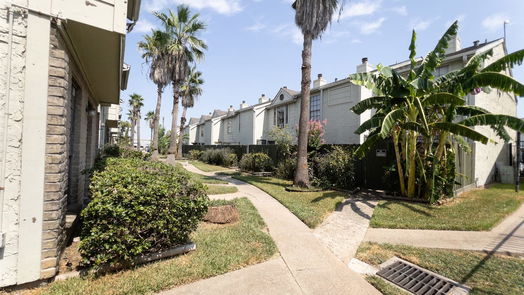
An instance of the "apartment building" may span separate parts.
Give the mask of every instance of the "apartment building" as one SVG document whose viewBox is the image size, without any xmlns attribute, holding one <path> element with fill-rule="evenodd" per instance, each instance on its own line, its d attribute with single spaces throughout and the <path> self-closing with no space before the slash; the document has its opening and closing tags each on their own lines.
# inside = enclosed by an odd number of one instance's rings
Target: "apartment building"
<svg viewBox="0 0 524 295">
<path fill-rule="evenodd" d="M 13 0 L 0 2 L 0 115 L 1 119 L 0 162 L 0 287 L 22 284 L 52 277 L 57 273 L 58 263 L 67 239 L 67 227 L 76 217 L 86 200 L 88 187 L 87 176 L 81 172 L 91 167 L 95 159 L 101 134 L 100 125 L 108 123 L 107 118 L 101 122 L 100 106 L 119 103 L 120 90 L 126 87 L 129 68 L 123 63 L 125 36 L 139 18 L 140 0 L 94 0 L 90 1 L 70 0 Z"/>
</svg>

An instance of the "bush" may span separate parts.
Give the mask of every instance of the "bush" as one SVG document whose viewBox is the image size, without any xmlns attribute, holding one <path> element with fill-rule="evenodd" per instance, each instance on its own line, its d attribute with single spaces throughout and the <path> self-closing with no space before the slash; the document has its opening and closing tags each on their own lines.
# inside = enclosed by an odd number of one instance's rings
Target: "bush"
<svg viewBox="0 0 524 295">
<path fill-rule="evenodd" d="M 356 187 L 355 162 L 355 157 L 353 151 L 335 145 L 330 152 L 320 157 L 316 158 L 316 174 L 313 179 L 315 185 L 323 187 L 335 187 L 345 189 L 352 189 Z"/>
<path fill-rule="evenodd" d="M 277 166 L 274 172 L 275 177 L 288 180 L 292 180 L 294 178 L 296 167 L 296 162 L 297 164 L 296 158 L 287 158 L 280 162 Z"/>
<path fill-rule="evenodd" d="M 181 168 L 174 167 L 158 162 L 152 162 L 136 159 L 108 158 L 106 168 L 102 171 L 95 172 L 91 180 L 90 189 L 92 200 L 81 214 L 82 219 L 81 242 L 79 251 L 82 256 L 82 266 L 97 268 L 101 266 L 116 268 L 132 265 L 135 258 L 141 255 L 153 253 L 171 248 L 188 242 L 190 233 L 196 229 L 199 222 L 207 212 L 208 198 L 203 184 L 195 180 Z"/>
<path fill-rule="evenodd" d="M 102 158 L 112 157 L 131 158 L 136 158 L 145 160 L 149 159 L 150 155 L 149 153 L 145 153 L 143 152 L 130 147 L 121 146 L 112 144 L 114 145 L 105 145 L 102 150 L 100 154 L 101 159 Z"/>
<path fill-rule="evenodd" d="M 273 164 L 271 158 L 267 154 L 263 153 L 250 153 L 248 154 L 244 154 L 241 160 L 239 165 L 242 170 L 256 172 L 265 172 L 273 170 Z"/>
<path fill-rule="evenodd" d="M 188 153 L 188 158 L 191 160 L 196 160 L 200 159 L 200 156 L 201 158 L 203 152 L 200 150 L 190 150 Z"/>
<path fill-rule="evenodd" d="M 203 151 L 199 159 L 204 162 L 209 164 L 228 167 L 236 165 L 237 161 L 237 156 L 230 149 L 226 148 L 224 149 L 210 149 Z"/>
</svg>

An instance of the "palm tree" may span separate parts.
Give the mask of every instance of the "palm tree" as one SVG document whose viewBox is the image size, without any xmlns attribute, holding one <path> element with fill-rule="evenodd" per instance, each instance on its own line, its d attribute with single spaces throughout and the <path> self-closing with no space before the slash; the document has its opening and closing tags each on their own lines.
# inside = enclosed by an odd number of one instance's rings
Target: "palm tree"
<svg viewBox="0 0 524 295">
<path fill-rule="evenodd" d="M 129 104 L 131 108 L 130 112 L 131 112 L 132 123 L 133 127 L 132 132 L 132 142 L 134 139 L 134 129 L 136 126 L 137 142 L 137 149 L 140 149 L 141 145 L 140 144 L 140 122 L 141 116 L 140 112 L 143 105 L 143 97 L 138 94 L 134 93 L 130 95 Z"/>
<path fill-rule="evenodd" d="M 181 88 L 182 94 L 182 101 L 183 111 L 181 117 L 179 137 L 178 142 L 177 157 L 182 157 L 183 135 L 183 131 L 186 121 L 186 117 L 187 109 L 193 107 L 195 102 L 196 98 L 202 94 L 202 90 L 201 85 L 205 82 L 201 77 L 202 73 L 195 68 L 197 67 L 192 67 L 186 80 Z"/>
<path fill-rule="evenodd" d="M 500 138 L 506 140 L 510 138 L 504 128 L 505 126 L 520 131 L 524 131 L 524 121 L 507 115 L 491 114 L 486 110 L 473 106 L 466 106 L 463 96 L 483 87 L 489 87 L 520 95 L 524 95 L 524 86 L 500 71 L 506 71 L 515 64 L 520 64 L 524 59 L 524 50 L 510 54 L 483 68 L 484 61 L 493 55 L 492 49 L 471 58 L 464 68 L 449 73 L 436 79 L 433 74 L 443 61 L 448 42 L 457 33 L 458 25 L 455 21 L 439 41 L 434 49 L 419 63 L 414 59 L 416 35 L 413 31 L 410 49 L 411 67 L 407 76 L 402 76 L 392 68 L 379 66 L 374 73 L 360 73 L 349 76 L 353 83 L 371 88 L 376 95 L 357 104 L 351 109 L 359 115 L 367 110 L 376 109 L 376 114 L 357 129 L 357 133 L 370 132 L 366 140 L 356 152 L 362 156 L 378 140 L 393 137 L 396 159 L 402 194 L 411 197 L 422 194 L 430 201 L 435 201 L 439 198 L 434 193 L 435 177 L 447 162 L 445 150 L 450 142 L 463 143 L 462 136 L 472 140 L 487 143 L 489 139 L 471 127 L 482 125 L 490 126 Z M 406 178 L 404 167 L 407 174 L 407 189 L 404 184 Z M 435 139 L 438 143 L 434 149 Z M 419 180 L 417 189 L 417 175 Z M 417 144 L 422 139 L 422 144 Z"/>
<path fill-rule="evenodd" d="M 153 138 L 153 134 L 155 119 L 155 112 L 151 111 L 150 111 L 146 113 L 145 120 L 148 122 L 150 130 L 150 135 L 151 143 Z M 150 143 L 150 147 L 151 149 L 151 145 Z"/>
<path fill-rule="evenodd" d="M 142 56 L 149 65 L 149 78 L 157 85 L 157 98 L 153 121 L 153 125 L 151 143 L 152 157 L 155 158 L 158 156 L 158 139 L 162 94 L 165 87 L 169 82 L 171 77 L 171 68 L 170 59 L 167 52 L 167 46 L 169 38 L 169 35 L 159 30 L 155 30 L 149 35 L 145 35 L 143 41 L 138 42 L 138 47 L 142 52 Z"/>
<path fill-rule="evenodd" d="M 312 41 L 320 37 L 326 29 L 339 5 L 339 0 L 296 0 L 292 6 L 295 10 L 295 20 L 296 24 L 301 30 L 304 38 L 303 43 L 302 59 L 301 100 L 298 139 L 297 166 L 294 181 L 294 185 L 302 187 L 310 187 L 307 157 L 308 131 L 311 72 L 311 59 Z"/>
<path fill-rule="evenodd" d="M 155 13 L 155 16 L 163 23 L 165 31 L 169 36 L 168 52 L 170 60 L 171 70 L 170 76 L 173 88 L 173 104 L 171 134 L 170 143 L 168 153 L 175 154 L 177 147 L 176 143 L 177 139 L 176 135 L 180 94 L 180 89 L 189 72 L 190 63 L 202 59 L 204 55 L 204 51 L 207 47 L 203 40 L 198 38 L 198 34 L 207 27 L 205 24 L 199 20 L 199 14 L 192 14 L 188 6 L 182 5 L 178 5 L 176 15 L 169 9 L 167 14 L 163 13 Z"/>
</svg>

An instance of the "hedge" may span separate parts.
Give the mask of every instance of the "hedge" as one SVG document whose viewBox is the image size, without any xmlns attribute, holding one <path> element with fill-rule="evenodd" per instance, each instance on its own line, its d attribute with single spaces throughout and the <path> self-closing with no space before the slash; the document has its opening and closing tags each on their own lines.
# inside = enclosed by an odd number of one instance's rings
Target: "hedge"
<svg viewBox="0 0 524 295">
<path fill-rule="evenodd" d="M 208 201 L 204 186 L 182 169 L 158 162 L 151 162 L 136 158 L 107 158 L 104 170 L 94 172 L 91 180 L 90 189 L 92 200 L 81 213 L 82 223 L 80 251 L 83 266 L 96 268 L 103 266 L 118 268 L 132 265 L 136 257 L 172 248 L 188 242 L 190 233 L 196 229 L 199 222 L 207 211 Z"/>
</svg>

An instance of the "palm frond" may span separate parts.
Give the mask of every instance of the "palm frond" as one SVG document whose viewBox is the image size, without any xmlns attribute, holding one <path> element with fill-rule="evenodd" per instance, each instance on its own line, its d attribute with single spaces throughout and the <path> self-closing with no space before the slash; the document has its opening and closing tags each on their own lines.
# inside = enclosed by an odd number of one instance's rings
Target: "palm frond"
<svg viewBox="0 0 524 295">
<path fill-rule="evenodd" d="M 434 104 L 443 105 L 447 104 L 456 105 L 464 105 L 465 101 L 461 98 L 457 96 L 450 93 L 440 92 L 442 93 L 436 93 L 429 96 L 425 99 L 422 101 L 422 105 L 427 106 L 436 105 Z"/>
<path fill-rule="evenodd" d="M 394 125 L 398 123 L 402 123 L 401 120 L 404 116 L 404 110 L 402 109 L 395 109 L 387 114 L 384 118 L 383 122 L 382 123 L 380 133 L 379 133 L 382 138 L 386 138 L 390 136 L 390 132 Z"/>
<path fill-rule="evenodd" d="M 453 134 L 466 137 L 471 139 L 475 141 L 479 141 L 486 145 L 489 139 L 485 136 L 478 132 L 464 125 L 448 122 L 437 122 L 430 125 L 434 128 L 438 130 L 445 131 L 449 132 Z"/>
<path fill-rule="evenodd" d="M 359 102 L 352 107 L 351 110 L 355 113 L 359 115 L 363 113 L 368 110 L 375 108 L 379 108 L 379 107 L 383 106 L 387 98 L 382 96 L 378 96 L 374 97 L 368 98 Z"/>
<path fill-rule="evenodd" d="M 381 139 L 379 135 L 375 133 L 374 134 L 370 134 L 367 138 L 355 151 L 355 155 L 360 158 L 364 157 L 370 148 L 372 148 L 376 143 L 378 141 Z"/>
<path fill-rule="evenodd" d="M 504 71 L 510 68 L 512 68 L 516 65 L 520 65 L 523 63 L 524 59 L 524 49 L 508 54 L 492 63 L 483 69 L 482 72 L 497 72 Z"/>
<path fill-rule="evenodd" d="M 470 83 L 472 89 L 476 88 L 489 87 L 495 88 L 505 92 L 513 93 L 519 96 L 524 96 L 524 85 L 519 82 L 511 77 L 497 72 L 483 72 L 476 75 L 471 78 Z"/>
<path fill-rule="evenodd" d="M 524 120 L 511 116 L 507 115 L 497 114 L 479 114 L 481 115 L 476 115 L 463 120 L 458 123 L 467 126 L 506 126 L 517 131 L 524 132 Z"/>
<path fill-rule="evenodd" d="M 372 129 L 376 128 L 380 126 L 382 121 L 385 118 L 382 116 L 378 116 L 376 115 L 364 122 L 355 130 L 355 134 L 361 134 L 366 131 Z"/>
</svg>

